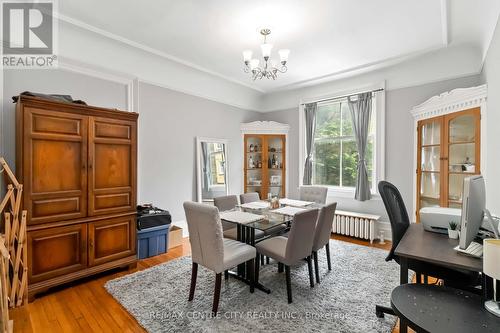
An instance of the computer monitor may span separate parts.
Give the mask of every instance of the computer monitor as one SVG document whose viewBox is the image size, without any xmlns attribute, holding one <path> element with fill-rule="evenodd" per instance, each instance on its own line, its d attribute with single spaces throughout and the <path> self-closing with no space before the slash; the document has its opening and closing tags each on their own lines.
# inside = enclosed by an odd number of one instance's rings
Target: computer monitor
<svg viewBox="0 0 500 333">
<path fill-rule="evenodd" d="M 484 178 L 480 175 L 473 176 L 464 178 L 463 185 L 463 194 L 460 235 L 459 248 L 465 250 L 469 246 L 476 236 L 482 223 L 484 216 L 486 202 L 485 185 Z"/>
</svg>

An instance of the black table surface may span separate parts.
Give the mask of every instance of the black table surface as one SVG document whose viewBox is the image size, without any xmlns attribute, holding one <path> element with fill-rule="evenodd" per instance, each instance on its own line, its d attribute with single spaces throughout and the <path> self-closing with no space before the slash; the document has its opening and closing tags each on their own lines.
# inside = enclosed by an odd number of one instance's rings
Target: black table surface
<svg viewBox="0 0 500 333">
<path fill-rule="evenodd" d="M 408 321 L 410 326 L 418 331 L 437 332 L 470 333 L 491 332 L 500 333 L 500 318 L 493 315 L 484 308 L 482 300 L 480 296 L 468 292 L 446 287 L 432 285 L 414 284 L 407 284 L 396 287 L 392 292 L 391 297 L 391 306 L 399 317 Z"/>
<path fill-rule="evenodd" d="M 422 225 L 412 223 L 396 248 L 395 253 L 397 256 L 429 262 L 443 266 L 477 272 L 482 272 L 483 266 L 482 259 L 468 256 L 459 253 L 454 249 L 458 244 L 458 240 L 449 238 L 448 235 L 425 231 Z"/>
</svg>

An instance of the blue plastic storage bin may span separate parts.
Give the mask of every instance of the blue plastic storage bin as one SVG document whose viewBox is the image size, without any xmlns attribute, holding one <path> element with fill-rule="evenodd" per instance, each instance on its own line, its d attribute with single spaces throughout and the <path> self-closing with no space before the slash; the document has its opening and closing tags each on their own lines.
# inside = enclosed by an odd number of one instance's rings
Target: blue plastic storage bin
<svg viewBox="0 0 500 333">
<path fill-rule="evenodd" d="M 169 232 L 170 224 L 154 227 L 137 231 L 137 251 L 138 259 L 142 259 L 158 255 L 167 252 L 168 248 L 168 236 Z"/>
</svg>

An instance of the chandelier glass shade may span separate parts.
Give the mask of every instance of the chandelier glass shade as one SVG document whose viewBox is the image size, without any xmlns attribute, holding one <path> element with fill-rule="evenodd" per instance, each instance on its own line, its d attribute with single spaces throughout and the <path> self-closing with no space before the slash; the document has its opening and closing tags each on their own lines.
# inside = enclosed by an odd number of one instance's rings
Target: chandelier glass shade
<svg viewBox="0 0 500 333">
<path fill-rule="evenodd" d="M 270 29 L 263 29 L 259 32 L 263 37 L 264 41 L 261 45 L 261 49 L 263 61 L 261 66 L 259 58 L 252 58 L 253 52 L 250 50 L 243 51 L 244 68 L 244 72 L 251 74 L 253 80 L 265 78 L 276 80 L 278 73 L 285 73 L 287 70 L 287 63 L 290 51 L 287 49 L 282 49 L 278 51 L 280 60 L 278 65 L 275 61 L 270 59 L 273 45 L 267 42 L 267 36 L 271 33 Z"/>
</svg>

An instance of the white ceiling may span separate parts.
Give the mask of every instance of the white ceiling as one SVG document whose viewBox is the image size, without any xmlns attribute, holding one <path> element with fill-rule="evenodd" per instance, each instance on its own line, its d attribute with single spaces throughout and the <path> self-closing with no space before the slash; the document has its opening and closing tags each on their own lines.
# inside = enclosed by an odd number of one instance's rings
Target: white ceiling
<svg viewBox="0 0 500 333">
<path fill-rule="evenodd" d="M 230 0 L 140 0 L 65 0 L 59 2 L 59 9 L 62 15 L 115 35 L 131 45 L 148 48 L 156 53 L 194 67 L 266 92 L 281 89 L 291 88 L 317 80 L 353 73 L 365 67 L 381 66 L 444 47 L 467 44 L 476 47 L 484 54 L 489 44 L 500 10 L 500 0 L 417 0 L 379 0 L 375 1 L 357 0 Z M 289 71 L 274 81 L 263 79 L 254 83 L 248 74 L 243 73 L 241 50 L 251 49 L 260 56 L 259 46 L 262 41 L 258 32 L 262 27 L 272 28 L 270 42 L 275 45 L 274 55 L 277 59 L 277 49 L 290 48 Z"/>
</svg>

